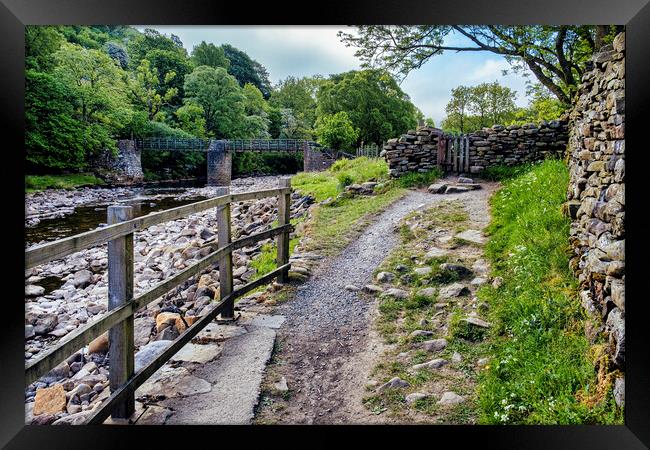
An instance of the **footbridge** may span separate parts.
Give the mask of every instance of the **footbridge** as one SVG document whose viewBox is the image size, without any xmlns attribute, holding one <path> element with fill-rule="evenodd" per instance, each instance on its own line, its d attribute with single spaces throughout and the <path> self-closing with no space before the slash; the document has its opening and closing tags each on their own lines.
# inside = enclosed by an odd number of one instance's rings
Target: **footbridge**
<svg viewBox="0 0 650 450">
<path fill-rule="evenodd" d="M 315 142 L 307 140 L 289 139 L 192 139 L 160 138 L 155 137 L 142 139 L 119 141 L 120 153 L 132 160 L 131 165 L 141 165 L 140 156 L 142 151 L 188 151 L 207 152 L 207 177 L 208 185 L 221 186 L 230 185 L 232 169 L 232 152 L 282 152 L 293 153 L 302 152 L 304 160 L 304 171 L 318 171 L 327 169 L 334 161 L 342 156 L 354 156 L 326 148 Z"/>
</svg>

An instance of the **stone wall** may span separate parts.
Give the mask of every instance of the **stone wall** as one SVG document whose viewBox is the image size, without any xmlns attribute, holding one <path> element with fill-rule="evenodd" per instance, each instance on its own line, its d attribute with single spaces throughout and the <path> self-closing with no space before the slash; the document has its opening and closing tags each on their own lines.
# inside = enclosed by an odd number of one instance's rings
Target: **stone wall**
<svg viewBox="0 0 650 450">
<path fill-rule="evenodd" d="M 141 151 L 137 149 L 133 140 L 118 140 L 118 152 L 115 157 L 110 150 L 105 150 L 98 155 L 91 163 L 91 167 L 96 174 L 101 178 L 113 184 L 132 184 L 141 183 L 144 178 L 141 162 Z"/>
<path fill-rule="evenodd" d="M 303 171 L 306 172 L 322 171 L 328 169 L 336 160 L 335 158 L 331 158 L 326 154 L 322 152 L 317 150 L 312 150 L 307 144 L 303 149 Z"/>
<path fill-rule="evenodd" d="M 566 119 L 550 121 L 544 121 L 538 124 L 513 125 L 506 127 L 502 125 L 496 125 L 466 135 L 469 140 L 469 173 L 478 174 L 488 167 L 500 165 L 515 165 L 545 159 L 551 157 L 564 157 L 568 140 Z M 399 138 L 389 139 L 382 153 L 388 163 L 391 176 L 398 177 L 409 172 L 426 172 L 437 166 L 438 144 L 439 139 L 448 137 L 440 129 L 429 127 L 419 127 L 415 130 L 410 130 Z"/>
<path fill-rule="evenodd" d="M 624 138 L 625 116 L 625 36 L 623 32 L 615 38 L 613 45 L 605 46 L 596 54 L 584 75 L 570 117 L 570 152 L 569 156 L 570 174 L 567 208 L 572 218 L 571 242 L 575 255 L 570 262 L 579 279 L 581 300 L 584 307 L 601 325 L 588 332 L 593 340 L 602 333 L 609 341 L 609 352 L 616 367 L 623 370 L 625 361 L 625 181 L 625 143 Z"/>
<path fill-rule="evenodd" d="M 499 165 L 514 165 L 546 159 L 550 157 L 562 158 L 566 150 L 568 137 L 566 120 L 555 120 L 551 121 L 544 121 L 537 124 L 513 125 L 507 126 L 497 125 L 469 134 L 470 145 L 469 149 L 470 173 L 478 174 L 488 167 Z"/>
</svg>

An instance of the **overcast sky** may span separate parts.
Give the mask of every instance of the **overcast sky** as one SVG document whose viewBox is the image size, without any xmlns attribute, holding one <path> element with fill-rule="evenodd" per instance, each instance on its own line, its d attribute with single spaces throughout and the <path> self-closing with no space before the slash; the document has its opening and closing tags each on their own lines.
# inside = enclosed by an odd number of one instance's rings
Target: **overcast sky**
<svg viewBox="0 0 650 450">
<path fill-rule="evenodd" d="M 137 26 L 139 30 L 154 28 L 167 35 L 176 34 L 190 53 L 193 47 L 203 41 L 217 45 L 228 43 L 242 50 L 266 67 L 274 84 L 290 75 L 298 77 L 320 74 L 324 76 L 360 68 L 360 62 L 354 55 L 354 49 L 341 44 L 336 32 L 349 27 L 343 26 Z M 502 84 L 518 92 L 516 104 L 523 107 L 529 102 L 525 95 L 525 78 L 514 74 L 502 75 L 502 70 L 509 67 L 504 57 L 488 52 L 446 52 L 432 58 L 419 70 L 415 70 L 402 82 L 401 87 L 410 97 L 413 102 L 428 117 L 432 117 L 438 126 L 445 115 L 445 106 L 449 100 L 451 89 L 460 85 L 471 85 L 498 80 Z M 447 43 L 468 43 L 463 36 L 452 36 Z"/>
</svg>

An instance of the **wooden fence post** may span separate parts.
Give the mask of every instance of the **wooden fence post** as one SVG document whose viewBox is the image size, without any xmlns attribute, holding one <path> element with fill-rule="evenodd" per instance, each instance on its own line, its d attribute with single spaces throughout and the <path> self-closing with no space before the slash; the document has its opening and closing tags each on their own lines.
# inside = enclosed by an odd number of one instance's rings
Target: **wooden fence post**
<svg viewBox="0 0 650 450">
<path fill-rule="evenodd" d="M 108 241 L 108 311 L 121 306 L 133 298 L 134 255 L 133 248 L 133 233 Z M 109 380 L 111 393 L 115 391 L 123 385 L 134 375 L 134 316 L 131 315 L 109 330 Z M 109 206 L 107 212 L 107 221 L 109 225 L 133 219 L 133 208 L 129 206 Z M 130 393 L 122 403 L 118 404 L 112 412 L 112 418 L 129 418 L 135 411 L 135 403 L 134 394 Z"/>
<path fill-rule="evenodd" d="M 288 231 L 277 235 L 277 265 L 280 266 L 287 264 L 289 261 L 289 243 L 290 239 Z M 289 193 L 278 195 L 278 217 L 279 227 L 290 223 L 290 217 L 291 195 L 289 191 Z M 279 180 L 279 188 L 291 188 L 291 177 L 281 177 Z M 288 270 L 284 270 L 279 275 L 277 280 L 281 283 L 286 283 L 288 280 Z"/>
<path fill-rule="evenodd" d="M 220 295 L 221 300 L 232 293 L 233 289 L 232 260 L 232 251 L 227 251 L 219 261 Z M 222 247 L 231 243 L 231 208 L 229 203 L 217 207 L 218 246 Z M 225 308 L 220 315 L 222 319 L 234 319 L 234 298 Z M 217 196 L 229 195 L 230 191 L 229 187 L 217 187 Z"/>
</svg>

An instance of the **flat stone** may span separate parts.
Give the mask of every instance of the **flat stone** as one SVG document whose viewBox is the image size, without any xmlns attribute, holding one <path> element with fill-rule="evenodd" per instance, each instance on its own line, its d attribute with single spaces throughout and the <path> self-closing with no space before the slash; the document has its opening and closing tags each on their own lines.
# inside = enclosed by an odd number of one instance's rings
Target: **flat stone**
<svg viewBox="0 0 650 450">
<path fill-rule="evenodd" d="M 170 368 L 172 367 L 163 366 L 146 382 L 136 390 L 136 397 L 146 396 L 159 396 L 164 395 L 166 398 L 191 396 L 210 392 L 212 388 L 210 383 L 200 378 L 193 375 L 184 367 Z"/>
<path fill-rule="evenodd" d="M 430 287 L 426 288 L 425 288 L 418 291 L 417 294 L 418 295 L 430 298 L 434 297 L 436 293 L 436 288 Z"/>
<path fill-rule="evenodd" d="M 370 294 L 378 294 L 383 292 L 383 288 L 379 286 L 370 284 L 363 287 L 363 291 Z"/>
<path fill-rule="evenodd" d="M 442 299 L 452 298 L 461 296 L 469 292 L 469 289 L 465 286 L 459 283 L 454 283 L 444 287 L 440 289 L 439 296 Z"/>
<path fill-rule="evenodd" d="M 220 356 L 222 349 L 218 344 L 198 344 L 188 343 L 172 357 L 172 361 L 178 361 L 203 364 L 213 360 Z M 163 342 L 162 340 L 157 342 Z"/>
<path fill-rule="evenodd" d="M 398 299 L 404 299 L 408 298 L 409 294 L 409 292 L 401 289 L 393 288 L 389 288 L 391 289 L 386 290 L 383 295 L 391 297 Z"/>
<path fill-rule="evenodd" d="M 446 256 L 448 253 L 448 251 L 444 249 L 434 247 L 427 251 L 427 252 L 424 256 L 426 260 L 429 260 L 435 258 L 440 258 Z"/>
<path fill-rule="evenodd" d="M 412 338 L 422 336 L 432 336 L 434 333 L 432 331 L 424 330 L 416 330 L 412 332 L 411 332 L 409 336 Z"/>
<path fill-rule="evenodd" d="M 413 371 L 414 370 L 431 369 L 438 369 L 449 363 L 446 360 L 442 359 L 435 359 L 430 361 L 412 366 Z"/>
<path fill-rule="evenodd" d="M 482 328 L 489 328 L 491 325 L 487 322 L 477 317 L 467 317 L 460 320 L 470 325 Z"/>
<path fill-rule="evenodd" d="M 137 372 L 142 368 L 147 365 L 152 361 L 170 345 L 171 345 L 172 341 L 166 340 L 159 340 L 147 344 L 140 348 L 140 349 L 135 355 L 135 371 Z"/>
<path fill-rule="evenodd" d="M 420 400 L 430 397 L 430 394 L 416 392 L 408 395 L 405 398 L 406 404 L 411 405 Z"/>
<path fill-rule="evenodd" d="M 430 267 L 419 267 L 415 269 L 414 268 L 414 273 L 418 275 L 419 276 L 424 276 L 428 275 L 432 273 L 432 268 Z"/>
<path fill-rule="evenodd" d="M 228 339 L 242 335 L 247 333 L 247 329 L 241 326 L 229 325 L 224 325 L 210 324 L 195 337 L 191 341 L 194 343 L 222 342 Z"/>
<path fill-rule="evenodd" d="M 457 404 L 461 403 L 465 401 L 464 397 L 461 396 L 453 392 L 449 391 L 445 392 L 444 392 L 441 398 L 437 403 L 437 404 L 442 405 L 450 405 Z"/>
<path fill-rule="evenodd" d="M 284 315 L 274 315 L 260 314 L 252 317 L 242 322 L 242 325 L 248 325 L 260 327 L 266 327 L 274 329 L 279 329 L 286 319 Z"/>
<path fill-rule="evenodd" d="M 481 230 L 467 230 L 455 235 L 456 238 L 471 242 L 477 244 L 482 245 L 486 242 L 486 238 L 482 234 Z"/>
<path fill-rule="evenodd" d="M 138 414 L 137 408 L 135 416 L 138 417 L 134 424 L 137 425 L 164 425 L 169 417 L 173 415 L 174 412 L 171 409 L 154 405 L 147 405 L 143 408 L 143 412 Z M 136 404 L 140 404 L 139 402 Z"/>
<path fill-rule="evenodd" d="M 463 277 L 467 276 L 471 274 L 471 270 L 464 266 L 459 264 L 448 263 L 444 263 L 440 265 L 440 269 L 444 271 L 447 271 L 454 272 L 460 276 Z"/>
<path fill-rule="evenodd" d="M 382 282 L 390 282 L 394 279 L 395 275 L 393 273 L 389 272 L 379 272 L 376 277 L 377 281 Z"/>
<path fill-rule="evenodd" d="M 273 388 L 277 391 L 282 393 L 287 392 L 289 390 L 287 382 L 285 377 L 281 377 L 281 379 L 277 382 L 273 384 Z"/>
<path fill-rule="evenodd" d="M 444 350 L 448 346 L 448 342 L 445 338 L 436 339 L 422 342 L 421 341 L 420 346 L 425 350 L 431 352 L 436 352 Z"/>
<path fill-rule="evenodd" d="M 470 178 L 464 177 L 459 177 L 457 181 L 457 183 L 464 184 L 473 184 L 474 182 L 474 180 Z"/>
<path fill-rule="evenodd" d="M 487 278 L 483 277 L 475 277 L 475 278 L 471 280 L 470 284 L 473 286 L 481 286 L 487 283 L 488 282 Z"/>
<path fill-rule="evenodd" d="M 436 183 L 429 186 L 428 189 L 429 192 L 435 194 L 440 194 L 444 193 L 448 185 L 440 183 Z"/>
<path fill-rule="evenodd" d="M 465 186 L 454 185 L 450 185 L 449 187 L 448 185 L 444 193 L 446 194 L 457 193 L 461 193 L 468 192 L 473 189 Z"/>
<path fill-rule="evenodd" d="M 405 388 L 410 386 L 410 385 L 407 381 L 403 380 L 398 377 L 395 377 L 390 380 L 377 388 L 376 392 L 380 393 L 390 388 Z"/>
</svg>

